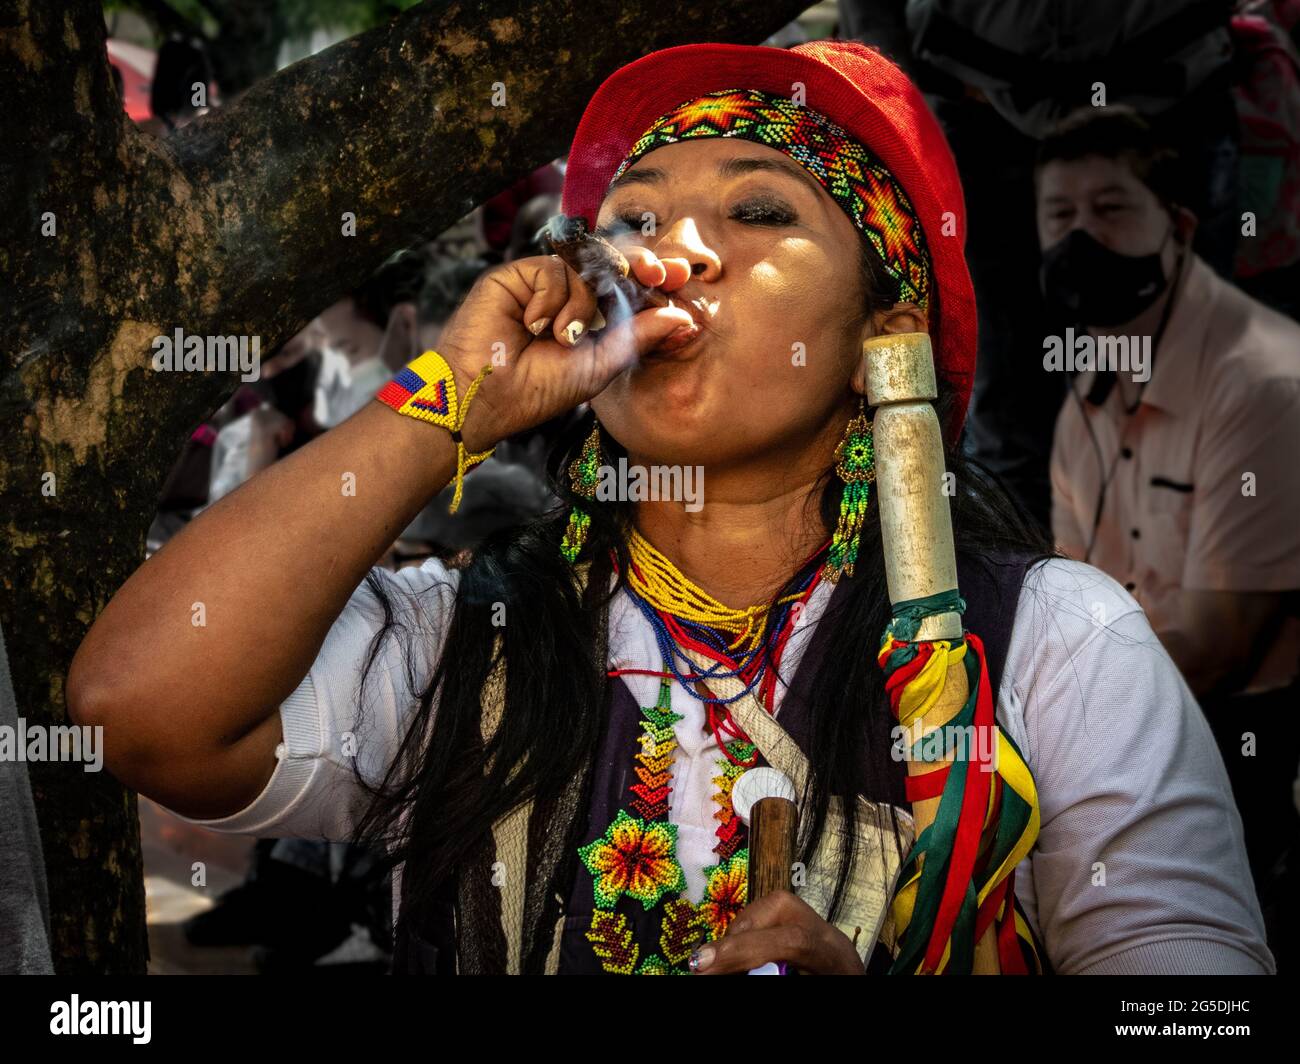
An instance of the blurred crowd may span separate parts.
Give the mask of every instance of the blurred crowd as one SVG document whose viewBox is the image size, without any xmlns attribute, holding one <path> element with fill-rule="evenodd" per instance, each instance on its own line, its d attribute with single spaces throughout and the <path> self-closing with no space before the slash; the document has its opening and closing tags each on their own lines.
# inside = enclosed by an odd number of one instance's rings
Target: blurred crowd
<svg viewBox="0 0 1300 1064">
<path fill-rule="evenodd" d="M 1280 969 L 1295 955 L 1300 820 L 1294 788 L 1300 751 L 1300 326 L 1300 0 L 1256 0 L 1248 3 L 1114 0 L 1064 6 L 1041 0 L 840 0 L 838 34 L 880 47 L 921 85 L 945 129 L 962 174 L 968 215 L 967 252 L 979 308 L 980 360 L 964 444 L 1055 537 L 1060 549 L 1106 570 L 1140 602 L 1206 711 L 1223 754 L 1243 818 L 1252 867 Z M 259 471 L 356 412 L 404 363 L 437 344 L 442 325 L 484 269 L 540 251 L 537 231 L 559 208 L 563 158 L 526 176 L 439 235 L 392 256 L 365 285 L 332 305 L 263 363 L 261 380 L 243 386 L 191 435 L 164 488 L 148 544 L 155 551 L 185 522 Z M 257 943 L 266 969 L 327 959 L 366 928 L 370 956 L 379 965 L 387 948 L 388 888 L 354 847 L 263 839 L 247 882 L 187 927 L 194 944 Z M 395 541 L 384 564 L 395 568 L 433 557 L 462 566 L 483 536 L 524 519 L 549 505 L 545 458 L 556 424 L 505 442 L 468 480 L 458 515 L 439 497 Z M 182 88 L 211 78 L 200 47 L 177 39 L 159 50 L 147 128 L 164 137 L 202 111 Z M 1068 335 L 1150 337 L 1150 372 L 1060 371 L 1044 358 L 1045 340 Z M 794 23 L 767 44 L 786 48 L 804 39 Z"/>
</svg>

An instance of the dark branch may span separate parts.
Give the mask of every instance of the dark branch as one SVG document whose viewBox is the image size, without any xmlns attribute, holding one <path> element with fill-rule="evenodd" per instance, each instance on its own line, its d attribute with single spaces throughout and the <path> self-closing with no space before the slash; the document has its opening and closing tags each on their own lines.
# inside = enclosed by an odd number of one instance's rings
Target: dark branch
<svg viewBox="0 0 1300 1064">
<path fill-rule="evenodd" d="M 619 66 L 653 50 L 698 40 L 756 43 L 793 19 L 807 4 L 799 0 L 753 5 L 702 5 L 693 0 L 670 0 L 631 8 L 624 0 L 591 0 L 578 5 L 517 0 L 494 5 L 487 22 L 478 6 L 422 4 L 389 23 L 349 39 L 258 84 L 234 108 L 212 114 L 182 131 L 174 140 L 180 166 L 213 197 L 227 268 L 223 292 L 230 305 L 266 304 L 266 285 L 275 284 L 278 306 L 299 308 L 298 313 L 256 322 L 275 336 L 365 278 L 389 253 L 423 236 L 433 236 L 514 180 L 566 151 L 583 108 L 602 79 Z M 341 236 L 342 213 L 356 213 L 357 236 Z M 506 106 L 492 106 L 496 83 L 505 86 Z"/>
</svg>

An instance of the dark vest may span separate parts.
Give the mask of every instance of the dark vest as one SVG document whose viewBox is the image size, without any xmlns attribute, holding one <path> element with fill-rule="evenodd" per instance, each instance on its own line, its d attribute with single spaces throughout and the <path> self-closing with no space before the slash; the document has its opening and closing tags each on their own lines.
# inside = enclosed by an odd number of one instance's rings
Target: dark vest
<svg viewBox="0 0 1300 1064">
<path fill-rule="evenodd" d="M 523 972 L 542 974 L 557 919 L 563 918 L 559 974 L 602 974 L 601 966 L 586 938 L 594 906 L 590 876 L 577 858 L 577 846 L 599 835 L 626 801 L 633 768 L 632 753 L 641 730 L 640 707 L 621 677 L 613 677 L 606 687 L 605 720 L 594 761 L 586 775 L 563 797 L 535 809 L 530 819 L 523 948 Z M 505 972 L 506 947 L 500 927 L 500 891 L 491 885 L 494 850 L 486 841 L 458 876 L 450 877 L 433 902 L 433 920 L 418 932 L 399 920 L 394 943 L 394 974 L 489 974 Z M 1000 562 L 958 555 L 959 586 L 966 602 L 965 627 L 983 638 L 992 690 L 998 691 L 1028 557 Z M 806 644 L 797 669 L 783 697 L 776 720 L 807 755 L 812 727 L 805 694 L 826 653 L 826 635 L 848 582 L 834 588 L 824 612 Z M 893 718 L 886 704 L 869 721 L 868 746 L 859 752 L 861 792 L 868 800 L 908 807 L 905 791 L 906 763 L 891 757 Z M 625 909 L 636 939 L 645 940 L 661 918 L 657 907 L 647 912 L 638 904 Z M 880 948 L 867 967 L 873 973 L 888 967 L 888 958 Z M 879 633 L 866 633 L 863 642 L 873 650 Z M 468 883 L 482 884 L 479 890 L 468 889 Z"/>
</svg>

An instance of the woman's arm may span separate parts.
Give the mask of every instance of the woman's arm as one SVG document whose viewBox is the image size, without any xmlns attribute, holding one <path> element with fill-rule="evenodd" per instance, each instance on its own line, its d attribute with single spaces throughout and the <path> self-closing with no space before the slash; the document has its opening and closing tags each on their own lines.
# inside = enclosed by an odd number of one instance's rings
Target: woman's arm
<svg viewBox="0 0 1300 1064">
<path fill-rule="evenodd" d="M 1191 693 L 1135 602 L 1110 578 L 1088 565 L 1057 559 L 1035 567 L 1025 578 L 997 711 L 1034 772 L 1041 807 L 1042 829 L 1026 864 L 1032 869 L 1033 921 L 1041 933 L 1051 965 L 1060 974 L 1218 974 L 1274 971 L 1230 785 L 1211 731 Z M 1016 892 L 1024 900 L 1019 871 Z"/>
<path fill-rule="evenodd" d="M 335 618 L 377 558 L 454 473 L 455 447 L 448 433 L 372 402 L 354 417 L 258 475 L 201 514 L 129 578 L 97 620 L 76 655 L 68 679 L 68 709 L 76 723 L 103 726 L 106 764 L 124 783 L 185 814 L 215 818 L 244 807 L 262 790 L 275 765 L 274 751 L 281 738 L 277 708 L 307 672 Z"/>
<path fill-rule="evenodd" d="M 346 422 L 264 471 L 199 516 L 128 580 L 98 618 L 74 659 L 66 687 L 70 714 L 79 725 L 103 725 L 105 762 L 122 781 L 186 816 L 216 819 L 247 807 L 271 778 L 281 731 L 278 707 L 305 676 L 330 629 L 363 576 L 418 512 L 453 476 L 456 448 L 448 432 L 372 402 Z M 444 328 L 438 349 L 452 368 L 461 398 L 484 365 L 494 366 L 469 405 L 462 432 L 467 449 L 474 454 L 591 399 L 644 352 L 693 319 L 681 307 L 649 308 L 591 337 L 584 325 L 596 316 L 595 295 L 556 255 L 515 260 L 484 273 Z M 644 252 L 634 264 L 644 284 L 665 284 L 669 274 L 658 260 Z"/>
</svg>

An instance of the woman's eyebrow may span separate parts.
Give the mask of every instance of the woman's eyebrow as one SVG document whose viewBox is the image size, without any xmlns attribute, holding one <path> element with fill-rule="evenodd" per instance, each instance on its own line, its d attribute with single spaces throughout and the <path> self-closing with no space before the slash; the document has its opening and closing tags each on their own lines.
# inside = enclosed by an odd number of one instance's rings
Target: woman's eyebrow
<svg viewBox="0 0 1300 1064">
<path fill-rule="evenodd" d="M 808 187 L 815 195 L 824 189 L 803 167 L 784 159 L 747 157 L 733 157 L 720 162 L 717 172 L 720 178 L 732 178 L 755 172 L 767 172 L 785 175 L 799 181 Z"/>
<path fill-rule="evenodd" d="M 766 172 L 785 175 L 803 183 L 815 194 L 823 188 L 804 169 L 796 164 L 777 159 L 746 157 L 732 157 L 719 162 L 717 169 L 718 177 L 725 179 L 732 178 L 755 172 Z M 606 191 L 606 197 L 624 187 L 634 185 L 658 185 L 668 176 L 663 169 L 647 167 L 642 169 L 630 169 L 613 182 Z"/>
<path fill-rule="evenodd" d="M 664 170 L 657 168 L 645 168 L 638 170 L 629 170 L 610 184 L 606 190 L 605 195 L 607 197 L 617 190 L 627 186 L 645 184 L 653 185 L 662 182 L 666 175 Z"/>
</svg>

